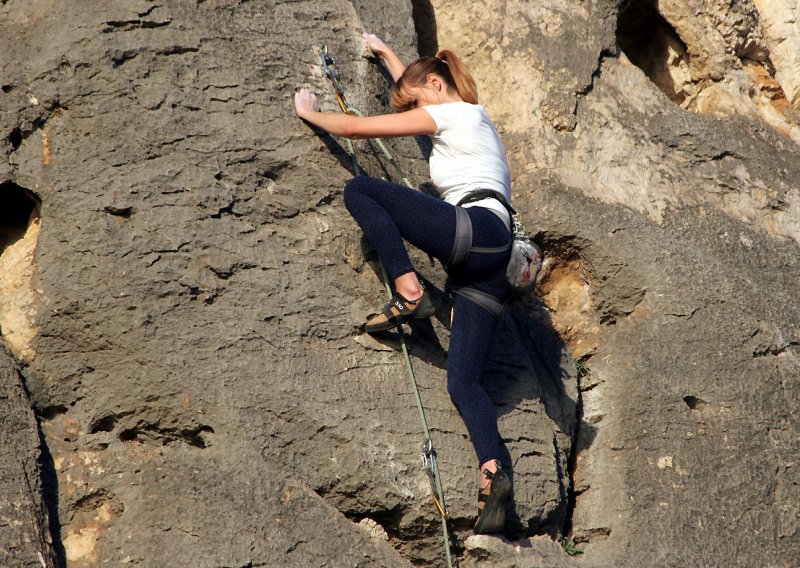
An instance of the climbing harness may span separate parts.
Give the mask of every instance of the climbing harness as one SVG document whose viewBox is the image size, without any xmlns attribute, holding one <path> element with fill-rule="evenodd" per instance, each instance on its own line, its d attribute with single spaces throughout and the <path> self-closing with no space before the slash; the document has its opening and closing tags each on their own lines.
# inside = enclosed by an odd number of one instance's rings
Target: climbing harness
<svg viewBox="0 0 800 568">
<path fill-rule="evenodd" d="M 506 278 L 516 296 L 522 296 L 528 293 L 535 287 L 536 277 L 543 264 L 543 254 L 541 249 L 527 234 L 515 210 L 500 193 L 487 189 L 482 189 L 471 192 L 456 204 L 456 221 L 454 245 L 450 260 L 447 265 L 448 270 L 453 270 L 464 264 L 471 253 L 499 253 L 511 250 L 506 270 Z M 508 243 L 500 247 L 472 247 L 472 225 L 468 214 L 462 205 L 488 199 L 495 199 L 506 209 L 512 222 L 511 232 Z M 505 304 L 492 295 L 470 286 L 452 288 L 452 292 L 468 299 L 499 317 Z"/>
<path fill-rule="evenodd" d="M 423 468 L 429 478 L 433 499 L 441 518 L 446 559 L 448 568 L 452 568 L 451 546 L 447 522 L 449 517 L 446 507 L 442 482 L 436 459 L 436 452 L 434 448 L 413 367 L 402 327 L 398 325 L 398 332 L 412 390 L 416 401 L 425 440 L 421 449 Z M 345 114 L 363 117 L 363 114 L 349 104 L 339 79 L 339 74 L 335 59 L 329 51 L 326 43 L 320 51 L 321 64 L 324 72 L 333 85 L 338 104 Z M 405 185 L 413 189 L 414 187 L 380 138 L 374 140 L 388 161 L 397 171 Z M 351 156 L 355 175 L 361 175 L 354 146 L 351 140 L 347 138 L 348 150 Z M 381 274 L 388 298 L 393 298 L 388 275 L 382 262 L 379 260 Z"/>
</svg>

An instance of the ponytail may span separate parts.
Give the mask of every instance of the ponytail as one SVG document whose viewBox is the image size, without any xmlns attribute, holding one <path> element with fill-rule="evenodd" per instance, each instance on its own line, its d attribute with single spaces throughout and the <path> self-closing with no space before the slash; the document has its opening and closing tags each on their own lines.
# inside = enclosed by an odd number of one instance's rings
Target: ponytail
<svg viewBox="0 0 800 568">
<path fill-rule="evenodd" d="M 448 88 L 454 90 L 463 101 L 473 104 L 478 104 L 477 86 L 471 75 L 459 57 L 450 50 L 440 50 L 435 57 L 421 57 L 408 65 L 400 78 L 396 81 L 391 90 L 391 105 L 396 112 L 402 112 L 412 109 L 416 103 L 416 99 L 408 92 L 408 88 L 423 85 L 426 81 L 427 76 L 432 73 L 442 77 Z"/>
<path fill-rule="evenodd" d="M 478 104 L 478 99 L 477 86 L 473 78 L 459 57 L 453 52 L 449 50 L 442 50 L 437 53 L 436 58 L 444 62 L 449 69 L 452 85 L 456 90 L 461 99 L 472 104 Z"/>
</svg>

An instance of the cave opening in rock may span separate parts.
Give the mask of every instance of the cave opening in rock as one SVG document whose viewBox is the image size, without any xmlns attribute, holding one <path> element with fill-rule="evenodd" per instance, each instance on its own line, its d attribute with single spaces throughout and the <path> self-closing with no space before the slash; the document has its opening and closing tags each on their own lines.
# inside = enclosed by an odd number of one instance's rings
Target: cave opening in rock
<svg viewBox="0 0 800 568">
<path fill-rule="evenodd" d="M 40 222 L 40 200 L 30 191 L 12 182 L 7 181 L 0 184 L 0 334 L 15 356 L 24 361 L 31 361 L 34 355 L 32 344 L 36 331 L 33 321 L 34 300 L 31 282 L 34 270 L 34 254 L 38 241 Z"/>
<path fill-rule="evenodd" d="M 23 238 L 31 225 L 38 219 L 41 204 L 39 199 L 30 191 L 11 182 L 0 183 L 0 258 L 9 247 Z"/>
<path fill-rule="evenodd" d="M 658 0 L 632 0 L 621 6 L 617 21 L 617 42 L 620 48 L 632 63 L 641 69 L 653 83 L 657 86 L 676 104 L 682 104 L 688 97 L 684 87 L 691 82 L 689 67 L 689 56 L 686 44 L 681 39 L 675 29 L 658 10 Z"/>
</svg>

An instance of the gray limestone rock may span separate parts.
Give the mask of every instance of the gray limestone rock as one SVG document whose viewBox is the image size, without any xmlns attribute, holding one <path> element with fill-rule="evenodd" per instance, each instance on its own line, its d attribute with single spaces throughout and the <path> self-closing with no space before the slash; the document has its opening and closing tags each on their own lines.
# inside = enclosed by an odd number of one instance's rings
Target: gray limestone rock
<svg viewBox="0 0 800 568">
<path fill-rule="evenodd" d="M 0 565 L 11 567 L 49 568 L 57 565 L 45 502 L 42 479 L 46 477 L 44 463 L 47 459 L 40 450 L 39 428 L 21 378 L 19 369 L 6 349 L 0 345 L 0 481 Z"/>
<path fill-rule="evenodd" d="M 462 53 L 503 136 L 514 175 L 514 205 L 549 257 L 536 297 L 512 303 L 503 317 L 486 377 L 513 470 L 514 498 L 507 539 L 471 536 L 478 471 L 466 431 L 446 392 L 447 310 L 443 271 L 416 250 L 413 255 L 439 306 L 432 322 L 414 325 L 406 337 L 443 475 L 456 557 L 466 566 L 595 566 L 782 565 L 800 553 L 798 455 L 800 164 L 792 119 L 764 60 L 756 10 L 746 1 L 718 17 L 725 22 L 719 45 L 692 41 L 714 68 L 693 67 L 688 77 L 723 77 L 689 94 L 704 104 L 681 105 L 644 71 L 669 68 L 679 78 L 681 59 L 646 61 L 669 53 L 674 37 L 644 54 L 619 31 L 645 26 L 618 1 L 487 2 L 303 2 L 223 0 L 121 1 L 11 0 L 0 4 L 0 207 L 24 195 L 36 207 L 20 209 L 0 232 L 0 321 L 4 339 L 20 362 L 58 486 L 49 498 L 56 560 L 71 567 L 135 564 L 142 566 L 444 566 L 440 524 L 420 462 L 421 428 L 396 336 L 366 338 L 358 325 L 385 300 L 376 269 L 341 201 L 341 189 L 353 173 L 346 142 L 315 131 L 294 117 L 291 97 L 300 86 L 315 90 L 325 110 L 339 110 L 318 60 L 323 43 L 335 54 L 349 101 L 365 113 L 388 112 L 387 77 L 364 50 L 362 30 L 385 37 L 405 60 L 444 46 Z M 426 140 L 386 141 L 412 180 L 426 181 Z M 355 141 L 361 169 L 377 177 L 396 176 L 372 142 Z M 685 12 L 671 26 L 687 37 L 704 38 L 717 1 L 697 18 Z M 36 426 L 18 390 L 13 409 L 25 418 L 26 456 L 36 455 Z M 31 516 L 41 525 L 40 473 L 33 472 Z M 570 559 L 558 544 L 570 537 L 582 555 Z M 0 462 L 18 481 L 20 468 L 9 455 Z M 15 536 L 0 531 L 1 548 L 11 549 Z M 665 3 L 659 17 L 667 21 L 678 3 Z M 739 67 L 758 65 L 754 80 Z M 39 531 L 24 550 L 48 538 Z M 20 381 L 9 362 L 9 386 Z"/>
<path fill-rule="evenodd" d="M 420 462 L 421 428 L 396 340 L 378 346 L 362 337 L 357 326 L 384 301 L 381 283 L 362 252 L 358 230 L 340 203 L 342 187 L 352 174 L 344 142 L 315 132 L 293 115 L 292 93 L 305 84 L 319 93 L 326 110 L 337 106 L 319 66 L 319 50 L 325 43 L 336 57 L 349 100 L 366 113 L 387 112 L 386 75 L 364 56 L 363 27 L 382 33 L 409 60 L 416 49 L 411 6 L 403 1 L 386 5 L 217 1 L 202 2 L 12 3 L 1 6 L 5 44 L 2 131 L 6 133 L 7 186 L 40 199 L 40 231 L 29 286 L 37 298 L 29 326 L 38 331 L 18 355 L 29 360 L 26 374 L 59 479 L 58 518 L 64 557 L 72 567 L 129 561 L 158 566 L 162 553 L 221 564 L 270 562 L 279 546 L 252 545 L 270 533 L 278 505 L 269 499 L 280 479 L 290 479 L 309 503 L 314 492 L 354 523 L 369 517 L 386 528 L 390 542 L 374 545 L 389 560 L 395 547 L 413 561 L 442 564 L 440 524 Z M 537 530 L 557 533 L 567 517 L 568 458 L 577 418 L 574 367 L 539 302 L 509 310 L 490 372 L 501 425 L 515 470 L 516 503 L 508 529 L 519 534 Z M 466 431 L 446 392 L 447 309 L 441 269 L 415 253 L 440 305 L 439 318 L 413 329 L 408 341 L 437 450 L 456 539 L 468 535 L 476 510 L 477 469 Z M 286 535 L 317 534 L 322 556 L 361 563 L 355 535 L 323 507 L 318 514 L 294 515 Z M 389 146 L 413 180 L 426 180 L 425 142 L 396 139 Z M 362 170 L 381 177 L 390 171 L 372 143 L 356 142 Z M 240 539 L 230 539 L 237 514 L 248 517 Z"/>
</svg>

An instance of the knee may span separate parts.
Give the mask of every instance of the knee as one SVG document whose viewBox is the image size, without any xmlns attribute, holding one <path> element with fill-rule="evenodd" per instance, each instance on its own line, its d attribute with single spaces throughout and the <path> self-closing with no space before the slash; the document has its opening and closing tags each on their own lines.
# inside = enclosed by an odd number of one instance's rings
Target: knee
<svg viewBox="0 0 800 568">
<path fill-rule="evenodd" d="M 358 195 L 362 193 L 367 186 L 370 179 L 368 176 L 359 175 L 350 180 L 344 187 L 344 202 L 347 209 L 350 210 L 354 202 L 358 200 Z"/>
</svg>

